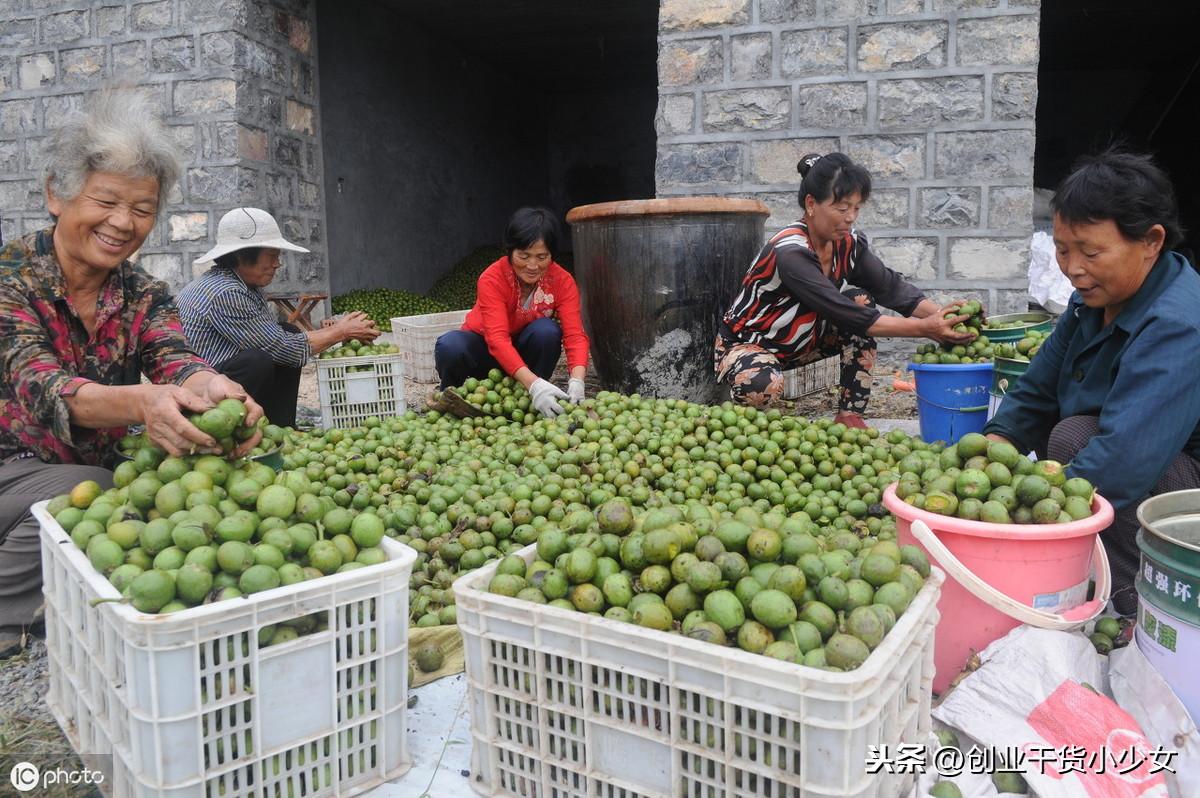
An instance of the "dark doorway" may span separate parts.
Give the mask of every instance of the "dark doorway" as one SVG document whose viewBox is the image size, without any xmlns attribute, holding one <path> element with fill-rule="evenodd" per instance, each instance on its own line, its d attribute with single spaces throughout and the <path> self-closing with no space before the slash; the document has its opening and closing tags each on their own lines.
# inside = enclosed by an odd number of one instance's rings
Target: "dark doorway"
<svg viewBox="0 0 1200 798">
<path fill-rule="evenodd" d="M 1041 42 L 1036 142 L 1035 186 L 1052 190 L 1067 173 L 1078 155 L 1095 152 L 1116 141 L 1154 154 L 1173 179 L 1192 248 L 1200 232 L 1200 160 L 1196 156 L 1195 129 L 1200 116 L 1200 55 L 1187 3 L 1164 0 L 1131 3 L 1121 0 L 1044 0 L 1041 6 Z"/>
<path fill-rule="evenodd" d="M 318 50 L 321 117 L 332 292 L 379 286 L 424 291 L 455 262 L 478 246 L 497 243 L 508 215 L 520 205 L 547 204 L 563 215 L 573 205 L 654 196 L 657 24 L 658 0 L 381 0 L 318 0 Z"/>
</svg>

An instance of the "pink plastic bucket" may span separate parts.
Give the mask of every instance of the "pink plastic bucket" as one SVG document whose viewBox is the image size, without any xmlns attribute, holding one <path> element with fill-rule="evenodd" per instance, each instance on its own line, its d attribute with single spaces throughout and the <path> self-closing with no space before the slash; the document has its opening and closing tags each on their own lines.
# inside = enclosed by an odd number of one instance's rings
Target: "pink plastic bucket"
<svg viewBox="0 0 1200 798">
<path fill-rule="evenodd" d="M 898 543 L 919 545 L 932 561 L 953 577 L 945 580 L 938 608 L 941 616 L 935 632 L 935 693 L 942 693 L 972 655 L 1024 622 L 1043 627 L 1065 629 L 1081 626 L 1102 612 L 1108 598 L 1108 563 L 1098 534 L 1113 522 L 1113 507 L 1098 494 L 1094 499 L 1092 517 L 1070 523 L 1039 525 L 993 524 L 948 517 L 917 509 L 896 497 L 894 483 L 884 491 L 883 505 L 896 516 Z M 1094 558 L 1097 575 L 1096 598 L 1085 603 Z M 913 530 L 916 521 L 924 523 L 921 529 Z"/>
</svg>

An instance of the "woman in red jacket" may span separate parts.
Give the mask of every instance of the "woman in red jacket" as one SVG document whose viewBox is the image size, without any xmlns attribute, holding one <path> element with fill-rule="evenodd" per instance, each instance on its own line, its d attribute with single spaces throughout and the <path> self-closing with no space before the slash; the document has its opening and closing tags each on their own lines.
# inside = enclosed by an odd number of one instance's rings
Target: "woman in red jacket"
<svg viewBox="0 0 1200 798">
<path fill-rule="evenodd" d="M 506 256 L 492 263 L 479 277 L 476 303 L 466 318 L 463 328 L 440 336 L 435 345 L 435 362 L 443 388 L 462 385 L 469 377 L 484 378 L 489 370 L 497 367 L 525 386 L 536 410 L 551 418 L 562 412 L 557 400 L 565 398 L 577 403 L 585 398 L 584 378 L 590 345 L 582 324 L 578 290 L 572 276 L 553 260 L 562 233 L 559 225 L 550 209 L 526 207 L 514 212 L 503 234 Z M 569 381 L 566 393 L 549 381 L 564 346 L 568 357 Z"/>
</svg>

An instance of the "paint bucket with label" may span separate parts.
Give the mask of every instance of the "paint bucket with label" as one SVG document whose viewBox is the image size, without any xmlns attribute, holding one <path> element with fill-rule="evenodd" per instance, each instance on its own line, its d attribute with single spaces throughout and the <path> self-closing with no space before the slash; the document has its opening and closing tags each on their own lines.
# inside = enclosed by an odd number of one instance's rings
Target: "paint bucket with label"
<svg viewBox="0 0 1200 798">
<path fill-rule="evenodd" d="M 1200 725 L 1200 679 L 1196 679 L 1196 667 L 1200 659 L 1200 490 L 1186 490 L 1162 494 L 1149 498 L 1140 505 L 1137 513 L 1141 527 L 1136 538 L 1141 553 L 1140 568 L 1136 578 L 1136 588 L 1139 596 L 1138 621 L 1135 637 L 1140 650 L 1176 693 L 1196 723 Z"/>
<path fill-rule="evenodd" d="M 934 692 L 942 693 L 972 655 L 1023 623 L 1050 629 L 1077 629 L 1101 614 L 1109 598 L 1110 571 L 1100 534 L 1113 520 L 1112 506 L 1098 494 L 1094 497 L 1091 517 L 1063 524 L 993 524 L 934 514 L 911 506 L 896 496 L 894 483 L 884 490 L 883 505 L 896 516 L 898 543 L 919 545 L 932 562 L 953 578 L 946 579 L 938 606 L 941 617 L 935 632 L 935 663 Z M 1096 585 L 1094 598 L 1087 600 L 1088 585 L 1094 571 Z"/>
</svg>

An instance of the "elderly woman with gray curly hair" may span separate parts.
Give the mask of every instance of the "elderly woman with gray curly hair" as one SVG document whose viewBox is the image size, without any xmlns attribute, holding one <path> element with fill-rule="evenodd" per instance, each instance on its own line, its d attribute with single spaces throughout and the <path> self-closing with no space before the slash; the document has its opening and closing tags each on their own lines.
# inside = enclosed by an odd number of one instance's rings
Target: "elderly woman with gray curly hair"
<svg viewBox="0 0 1200 798">
<path fill-rule="evenodd" d="M 29 512 L 30 504 L 64 493 L 85 479 L 110 486 L 114 443 L 134 424 L 143 424 L 151 440 L 173 455 L 219 451 L 216 441 L 189 423 L 184 413 L 205 411 L 224 398 L 247 399 L 242 387 L 220 375 L 188 349 L 168 287 L 128 261 L 146 239 L 182 168 L 171 136 L 144 98 L 132 92 L 106 91 L 93 96 L 86 110 L 52 133 L 46 154 L 45 197 L 53 225 L 14 240 L 0 250 L 0 656 L 11 654 L 34 622 L 42 598 L 38 525 Z M 261 408 L 251 401 L 245 423 L 253 425 L 261 415 Z M 248 451 L 260 436 L 256 434 L 241 447 Z"/>
</svg>

